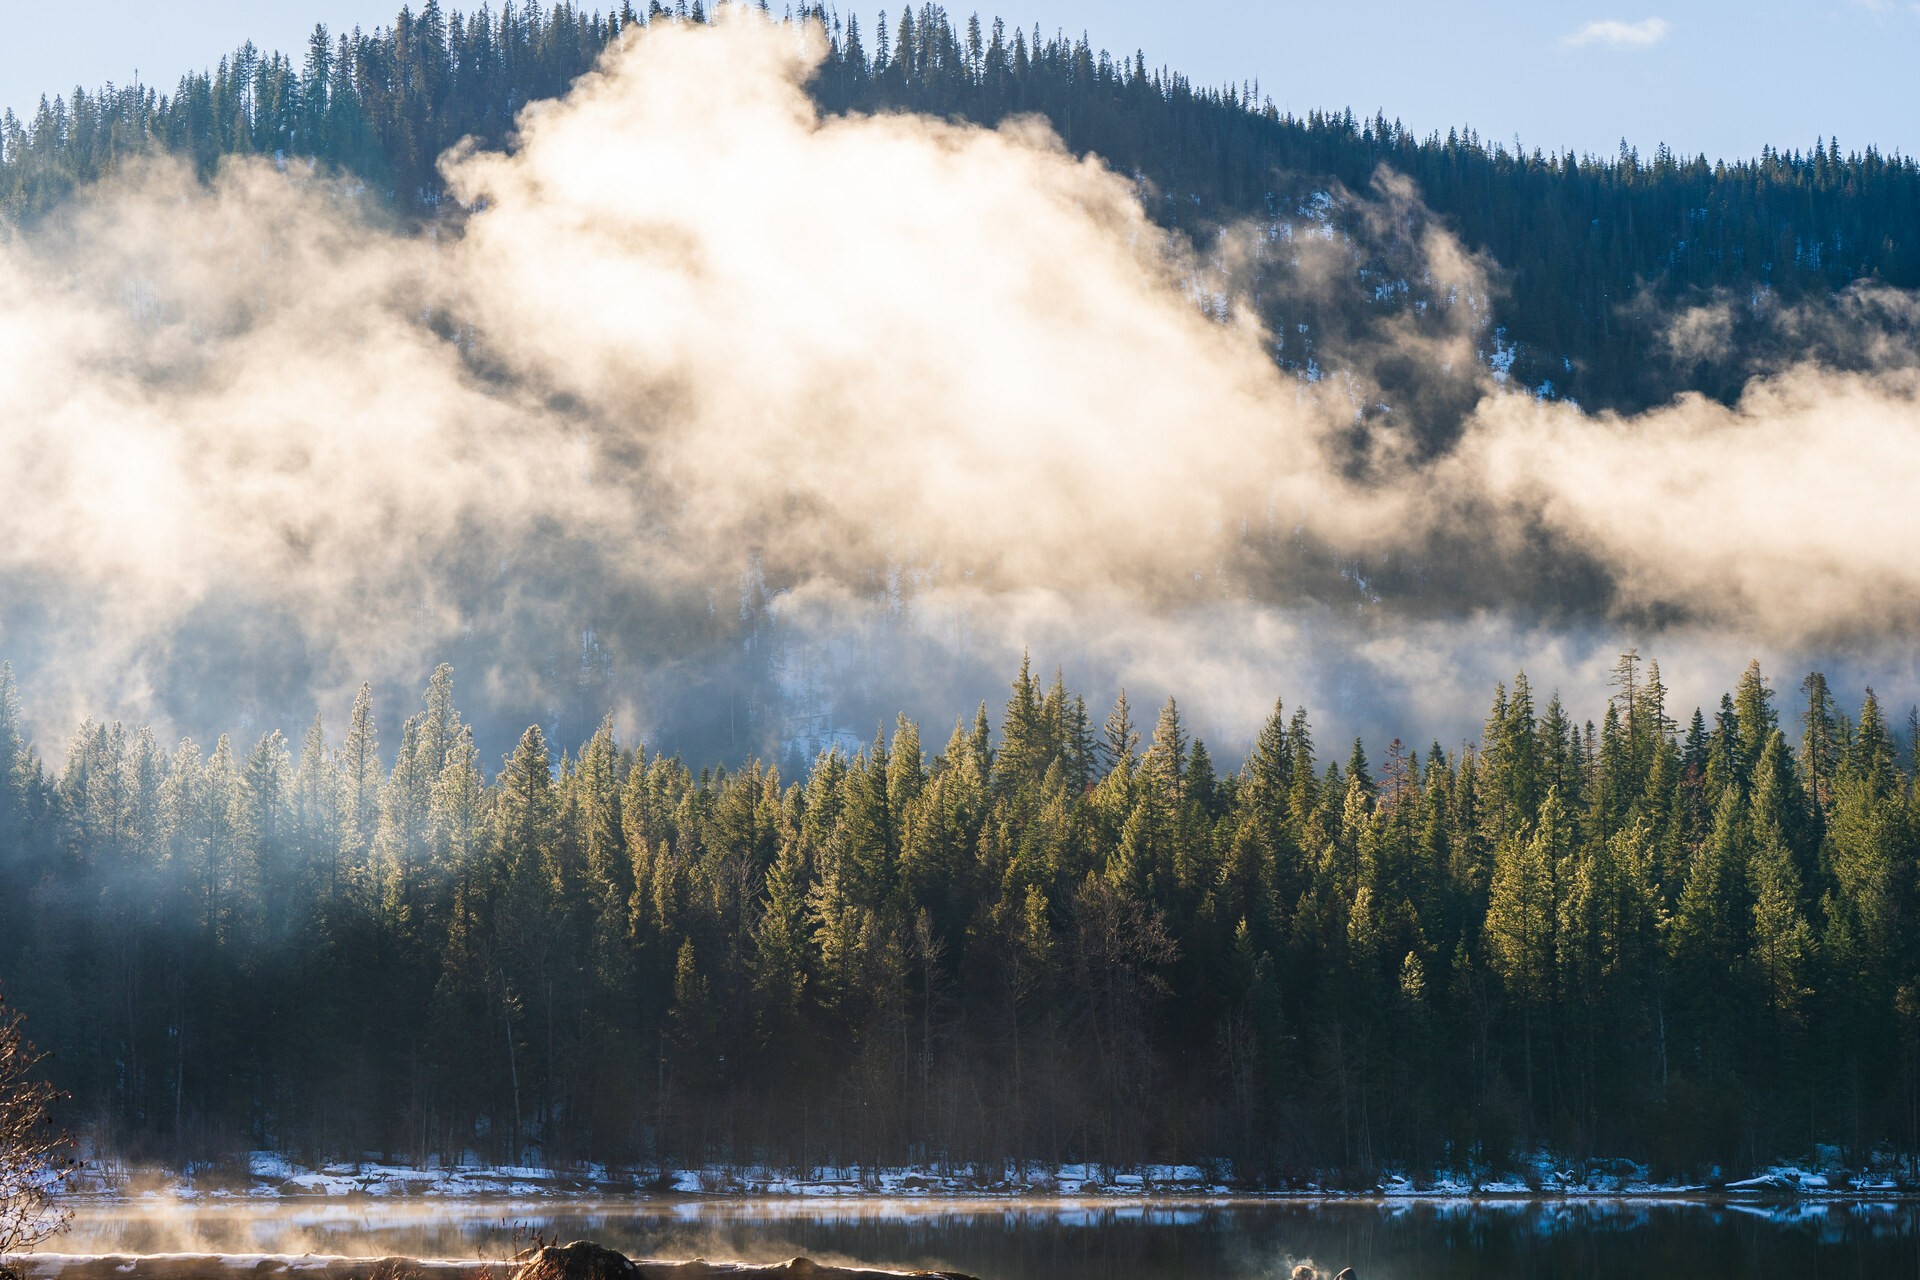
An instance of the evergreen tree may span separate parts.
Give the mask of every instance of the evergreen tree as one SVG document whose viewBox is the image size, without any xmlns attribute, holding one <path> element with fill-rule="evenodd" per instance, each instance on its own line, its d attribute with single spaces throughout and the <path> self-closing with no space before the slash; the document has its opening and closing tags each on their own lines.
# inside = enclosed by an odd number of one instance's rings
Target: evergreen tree
<svg viewBox="0 0 1920 1280">
<path fill-rule="evenodd" d="M 1655 668 L 1624 661 L 1590 731 L 1562 704 L 1535 718 L 1523 681 L 1494 699 L 1486 750 L 1357 750 L 1338 765 L 1314 761 L 1308 718 L 1275 705 L 1238 771 L 1222 771 L 1167 707 L 1144 759 L 1123 754 L 1092 788 L 1073 764 L 1076 696 L 1017 676 L 1005 726 L 964 720 L 931 759 L 905 717 L 854 757 L 832 750 L 791 781 L 757 763 L 701 769 L 621 743 L 610 721 L 556 762 L 542 729 L 529 728 L 489 782 L 442 670 L 377 785 L 371 864 L 347 864 L 353 772 L 373 756 L 371 693 L 359 700 L 358 750 L 331 751 L 317 718 L 293 755 L 278 733 L 163 750 L 149 731 L 90 721 L 71 734 L 57 774 L 38 765 L 8 672 L 0 668 L 0 744 L 12 753 L 0 867 L 0 979 L 63 1051 L 54 1064 L 84 1114 L 177 1160 L 203 1157 L 210 1132 L 239 1145 L 502 1159 L 704 1160 L 750 1150 L 776 1161 L 914 1161 L 928 1147 L 1053 1160 L 1226 1153 L 1258 1180 L 1284 1168 L 1438 1161 L 1463 1142 L 1497 1164 L 1518 1141 L 1722 1169 L 1815 1142 L 1906 1151 L 1913 1068 L 1914 778 L 1871 693 L 1853 723 L 1809 680 L 1822 740 L 1794 755 L 1750 667 L 1716 724 L 1675 737 Z M 984 1111 L 957 1102 L 978 1091 L 1008 1100 Z M 1114 739 L 1137 751 L 1123 705 Z"/>
</svg>

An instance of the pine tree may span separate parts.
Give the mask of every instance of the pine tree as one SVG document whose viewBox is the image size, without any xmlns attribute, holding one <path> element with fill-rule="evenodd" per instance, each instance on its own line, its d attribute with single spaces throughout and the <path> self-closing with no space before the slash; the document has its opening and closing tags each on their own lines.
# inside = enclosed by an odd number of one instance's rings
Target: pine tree
<svg viewBox="0 0 1920 1280">
<path fill-rule="evenodd" d="M 1750 774 L 1771 734 L 1777 726 L 1777 717 L 1772 705 L 1773 692 L 1767 685 L 1756 660 L 1750 662 L 1737 683 L 1733 699 L 1735 714 L 1739 729 L 1739 739 L 1745 748 L 1744 771 Z"/>
<path fill-rule="evenodd" d="M 1509 833 L 1496 849 L 1485 932 L 1489 962 L 1523 1013 L 1522 1041 L 1529 1112 L 1535 1101 L 1534 1047 L 1536 1019 L 1551 1007 L 1557 943 L 1559 888 L 1557 878 L 1564 852 L 1564 822 L 1556 792 L 1550 791 L 1541 806 L 1538 826 L 1529 833 Z"/>
<path fill-rule="evenodd" d="M 1122 771 L 1130 775 L 1137 761 L 1140 740 L 1132 721 L 1129 705 L 1124 688 L 1119 691 L 1113 708 L 1106 721 L 1102 751 L 1108 772 Z"/>
<path fill-rule="evenodd" d="M 11 835 L 17 838 L 17 825 L 22 817 L 22 773 L 28 753 L 17 683 L 11 663 L 0 662 L 0 837 Z"/>
<path fill-rule="evenodd" d="M 1747 995 L 1741 958 L 1746 954 L 1753 912 L 1749 881 L 1753 839 L 1749 804 L 1740 788 L 1729 785 L 1716 802 L 1711 832 L 1693 859 L 1671 924 L 1672 961 L 1677 987 L 1691 998 L 1690 1016 L 1699 1031 L 1698 1054 L 1703 1068 L 1715 1072 L 1726 1065 L 1720 1055 L 1730 1050 Z"/>
<path fill-rule="evenodd" d="M 1837 711 L 1825 678 L 1820 672 L 1807 675 L 1801 686 L 1807 701 L 1807 708 L 1801 717 L 1802 735 L 1800 769 L 1816 819 L 1822 821 L 1832 801 L 1833 782 L 1839 765 L 1839 729 Z"/>
<path fill-rule="evenodd" d="M 1752 954 L 1764 995 L 1769 1023 L 1778 1035 L 1781 1027 L 1798 1024 L 1803 1012 L 1813 952 L 1813 934 L 1804 908 L 1805 890 L 1799 864 L 1790 843 L 1798 792 L 1783 735 L 1776 728 L 1770 732 L 1758 763 L 1758 780 L 1753 807 L 1755 834 L 1750 869 L 1752 888 Z"/>
<path fill-rule="evenodd" d="M 377 737 L 372 709 L 370 684 L 362 683 L 353 704 L 347 736 L 339 758 L 338 772 L 342 785 L 341 816 L 341 863 L 350 876 L 358 876 L 369 859 L 378 828 L 381 781 Z"/>
<path fill-rule="evenodd" d="M 1148 788 L 1148 794 L 1170 810 L 1179 805 L 1183 799 L 1186 774 L 1185 770 L 1189 740 L 1181 724 L 1175 700 L 1171 696 L 1161 709 L 1147 752 L 1141 762 L 1141 778 Z"/>
<path fill-rule="evenodd" d="M 296 913 L 299 903 L 296 886 L 282 873 L 289 859 L 295 790 L 292 762 L 283 736 L 275 730 L 263 737 L 249 753 L 239 776 L 234 834 L 244 893 L 257 899 L 269 918 L 265 922 L 268 946 L 285 947 L 303 924 Z"/>
</svg>

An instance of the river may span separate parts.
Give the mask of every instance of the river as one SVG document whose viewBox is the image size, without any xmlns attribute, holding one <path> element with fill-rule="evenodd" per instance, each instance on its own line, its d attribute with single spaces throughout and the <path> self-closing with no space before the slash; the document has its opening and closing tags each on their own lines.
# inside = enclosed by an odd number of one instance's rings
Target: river
<svg viewBox="0 0 1920 1280">
<path fill-rule="evenodd" d="M 80 1207 L 70 1233 L 48 1249 L 65 1253 L 193 1251 L 506 1258 L 536 1235 L 548 1241 L 591 1238 L 636 1256 L 776 1260 L 796 1255 L 871 1265 L 955 1268 L 989 1280 L 1167 1280 L 1281 1280 L 1298 1261 L 1330 1273 L 1351 1265 L 1361 1280 L 1678 1277 L 1688 1280 L 1813 1280 L 1828 1277 L 1920 1277 L 1920 1206 L 1809 1205 L 1789 1208 L 1666 1202 L 1394 1202 L 1356 1201 L 1077 1203 L 1034 1201 L 467 1201 L 262 1202 L 246 1199 L 189 1202 L 154 1199 Z"/>
</svg>

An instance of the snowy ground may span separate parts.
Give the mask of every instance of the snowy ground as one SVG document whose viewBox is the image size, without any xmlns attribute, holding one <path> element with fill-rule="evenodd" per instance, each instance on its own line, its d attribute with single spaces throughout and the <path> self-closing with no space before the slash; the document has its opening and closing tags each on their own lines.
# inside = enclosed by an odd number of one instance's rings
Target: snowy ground
<svg viewBox="0 0 1920 1280">
<path fill-rule="evenodd" d="M 1920 1184 L 1904 1176 L 1904 1167 L 1888 1159 L 1868 1169 L 1849 1169 L 1825 1160 L 1818 1169 L 1778 1164 L 1750 1176 L 1687 1183 L 1651 1180 L 1645 1167 L 1622 1159 L 1576 1164 L 1541 1155 L 1521 1170 L 1450 1172 L 1417 1179 L 1390 1173 L 1370 1186 L 1330 1185 L 1310 1179 L 1282 1188 L 1257 1188 L 1234 1178 L 1230 1165 L 1150 1165 L 1118 1170 L 1096 1165 L 1024 1166 L 939 1165 L 915 1168 L 817 1167 L 802 1171 L 758 1166 L 616 1169 L 595 1165 L 563 1169 L 466 1163 L 418 1167 L 373 1160 L 305 1167 L 273 1152 L 254 1152 L 244 1169 L 208 1168 L 161 1174 L 131 1170 L 109 1161 L 92 1162 L 71 1188 L 77 1195 L 121 1199 L 152 1197 L 308 1197 L 334 1200 L 353 1197 L 541 1198 L 626 1197 L 902 1199 L 924 1198 L 1213 1199 L 1253 1195 L 1441 1200 L 1488 1198 L 1540 1199 L 1707 1198 L 1775 1203 L 1920 1198 Z"/>
</svg>

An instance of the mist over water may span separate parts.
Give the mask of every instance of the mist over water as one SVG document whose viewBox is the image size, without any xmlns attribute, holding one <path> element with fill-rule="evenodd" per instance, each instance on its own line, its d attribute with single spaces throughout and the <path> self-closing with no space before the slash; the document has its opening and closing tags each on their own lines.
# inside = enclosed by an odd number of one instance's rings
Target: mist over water
<svg viewBox="0 0 1920 1280">
<path fill-rule="evenodd" d="M 1356 229 L 1437 303 L 1428 313 L 1356 312 L 1332 368 L 1300 369 L 1246 301 L 1254 288 L 1336 299 L 1354 291 L 1340 237 L 1238 227 L 1201 251 L 1149 222 L 1131 185 L 1029 121 L 991 130 L 912 116 L 821 118 L 803 91 L 821 36 L 747 15 L 711 28 L 658 27 L 633 36 L 564 100 L 530 106 L 510 153 L 457 149 L 442 162 L 458 207 L 424 230 L 389 225 L 353 186 L 265 161 L 228 163 L 210 185 L 157 163 L 102 188 L 45 228 L 0 239 L 0 632 L 44 746 L 90 714 L 197 734 L 301 725 L 317 706 L 338 726 L 359 681 L 374 679 L 391 722 L 438 661 L 452 661 L 490 757 L 530 720 L 571 744 L 611 710 L 624 734 L 703 760 L 782 755 L 910 713 L 938 729 L 984 700 L 997 707 L 1023 649 L 1100 705 L 1124 684 L 1138 706 L 1179 694 L 1195 728 L 1233 757 L 1279 696 L 1311 707 L 1322 738 L 1458 742 L 1475 734 L 1493 682 L 1521 668 L 1585 716 L 1621 648 L 1659 657 L 1678 713 L 1714 700 L 1753 656 L 1786 688 L 1810 665 L 1901 707 L 1920 693 L 1901 635 L 1919 612 L 1920 376 L 1898 342 L 1850 373 L 1805 364 L 1766 372 L 1732 408 L 1689 398 L 1634 418 L 1596 416 L 1504 386 L 1486 365 L 1499 268 L 1461 249 L 1391 174 L 1350 200 Z M 1674 341 L 1712 342 L 1713 316 L 1688 314 Z"/>
<path fill-rule="evenodd" d="M 292 1252 L 506 1259 L 535 1231 L 547 1239 L 591 1238 L 634 1256 L 781 1261 L 794 1256 L 881 1266 L 951 1268 L 994 1280 L 1144 1280 L 1201 1275 L 1227 1280 L 1269 1280 L 1306 1261 L 1328 1275 L 1351 1265 L 1364 1280 L 1555 1277 L 1583 1280 L 1647 1274 L 1648 1259 L 1659 1258 L 1659 1275 L 1735 1275 L 1754 1280 L 1823 1275 L 1910 1274 L 1920 1250 L 1912 1206 L 1827 1206 L 1814 1210 L 1667 1204 L 1269 1202 L 1209 1205 L 993 1201 L 980 1203 L 668 1204 L 533 1202 L 324 1205 L 216 1205 L 83 1211 L 63 1249 L 73 1252 L 158 1251 Z"/>
</svg>

